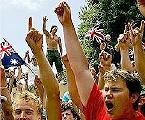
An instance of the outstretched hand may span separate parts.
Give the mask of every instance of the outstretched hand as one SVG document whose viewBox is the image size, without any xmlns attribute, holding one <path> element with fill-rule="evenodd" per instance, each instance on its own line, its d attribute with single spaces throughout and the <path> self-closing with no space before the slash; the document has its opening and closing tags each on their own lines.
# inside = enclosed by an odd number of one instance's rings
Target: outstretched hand
<svg viewBox="0 0 145 120">
<path fill-rule="evenodd" d="M 47 16 L 44 16 L 43 19 L 43 23 L 46 23 L 48 21 Z"/>
<path fill-rule="evenodd" d="M 67 54 L 63 56 L 62 57 L 62 61 L 65 67 L 66 67 L 70 66 L 69 61 L 67 55 Z"/>
<path fill-rule="evenodd" d="M 55 11 L 54 11 L 57 15 L 59 20 L 62 25 L 66 25 L 70 23 L 71 23 L 71 11 L 69 5 L 65 2 L 61 2 L 55 9 Z"/>
<path fill-rule="evenodd" d="M 116 45 L 118 49 L 122 50 L 126 50 L 129 49 L 130 45 L 130 41 L 128 37 L 127 38 L 128 34 L 129 33 L 125 34 L 120 34 L 117 40 L 118 40 L 118 41 L 117 45 Z"/>
<path fill-rule="evenodd" d="M 31 49 L 34 55 L 35 54 L 41 51 L 42 51 L 42 50 L 43 36 L 40 32 L 33 28 L 34 29 L 31 29 L 28 33 L 26 37 L 26 41 L 28 45 Z"/>
<path fill-rule="evenodd" d="M 28 24 L 28 31 L 27 35 L 25 39 L 28 45 L 31 49 L 33 53 L 34 54 L 38 53 L 42 50 L 43 36 L 41 33 L 34 28 L 32 26 L 32 17 L 29 17 Z M 29 53 L 29 51 L 26 52 Z"/>
<path fill-rule="evenodd" d="M 105 73 L 106 71 L 111 69 L 112 55 L 111 55 L 104 51 L 100 51 L 102 52 L 99 54 L 100 65 L 99 66 L 99 70 L 101 73 Z"/>
<path fill-rule="evenodd" d="M 141 44 L 143 36 L 144 30 L 145 22 L 143 19 L 141 22 L 140 28 L 136 27 L 134 30 L 131 24 L 129 24 L 130 38 L 133 46 L 140 44 Z"/>
<path fill-rule="evenodd" d="M 112 59 L 112 55 L 111 55 L 108 53 L 104 51 L 100 51 L 102 52 L 99 54 L 99 59 L 101 64 L 105 66 L 111 66 Z"/>
<path fill-rule="evenodd" d="M 125 25 L 124 33 L 119 35 L 119 36 L 117 40 L 118 42 L 116 46 L 118 50 L 119 48 L 121 52 L 121 50 L 126 50 L 130 48 L 131 46 L 131 42 L 130 35 L 128 29 L 128 25 Z"/>
</svg>

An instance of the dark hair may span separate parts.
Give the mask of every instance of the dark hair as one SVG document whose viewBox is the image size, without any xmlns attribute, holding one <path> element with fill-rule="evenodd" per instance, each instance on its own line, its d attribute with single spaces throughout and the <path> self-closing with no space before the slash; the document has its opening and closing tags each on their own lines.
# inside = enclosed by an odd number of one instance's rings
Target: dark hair
<svg viewBox="0 0 145 120">
<path fill-rule="evenodd" d="M 138 93 L 136 94 L 140 95 L 142 88 L 141 84 L 139 79 L 128 72 L 124 70 L 118 69 L 117 70 L 113 70 L 106 73 L 105 73 L 104 77 L 107 78 L 104 80 L 110 79 L 110 77 L 114 79 L 112 80 L 117 80 L 118 77 L 120 77 L 124 80 L 125 80 L 127 87 L 129 90 L 129 92 L 130 96 L 135 93 Z M 136 111 L 138 107 L 139 97 L 137 101 L 136 99 L 136 101 L 133 105 L 133 106 Z"/>
<path fill-rule="evenodd" d="M 52 31 L 52 29 L 56 27 L 57 29 L 57 26 L 55 25 L 53 25 L 50 30 L 50 34 Z"/>
<path fill-rule="evenodd" d="M 74 118 L 76 118 L 76 120 L 81 120 L 80 116 L 78 114 L 74 108 L 72 104 L 72 103 L 63 102 L 61 105 L 61 111 L 64 112 L 67 110 L 71 110 L 72 113 Z"/>
</svg>

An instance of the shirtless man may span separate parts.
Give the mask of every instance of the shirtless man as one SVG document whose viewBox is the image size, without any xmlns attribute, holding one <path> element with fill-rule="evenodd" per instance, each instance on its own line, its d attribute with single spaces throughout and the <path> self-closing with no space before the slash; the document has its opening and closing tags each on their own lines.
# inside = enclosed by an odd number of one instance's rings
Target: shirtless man
<svg viewBox="0 0 145 120">
<path fill-rule="evenodd" d="M 47 16 L 43 17 L 43 33 L 44 33 L 46 37 L 47 49 L 47 58 L 51 66 L 53 65 L 53 61 L 54 62 L 57 70 L 58 76 L 59 81 L 61 81 L 61 79 L 63 74 L 63 70 L 60 54 L 63 55 L 62 54 L 62 46 L 60 36 L 59 38 L 56 34 L 58 28 L 56 27 L 58 26 L 53 25 L 55 26 L 52 26 L 50 31 L 49 33 L 46 29 L 46 23 L 48 19 L 45 17 Z M 60 53 L 59 53 L 58 49 L 58 45 L 59 47 Z"/>
</svg>

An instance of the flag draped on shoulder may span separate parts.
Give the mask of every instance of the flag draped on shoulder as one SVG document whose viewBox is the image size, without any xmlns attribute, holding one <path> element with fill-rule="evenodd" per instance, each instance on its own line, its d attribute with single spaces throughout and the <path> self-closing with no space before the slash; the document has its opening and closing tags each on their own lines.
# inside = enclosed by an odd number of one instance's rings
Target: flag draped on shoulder
<svg viewBox="0 0 145 120">
<path fill-rule="evenodd" d="M 25 64 L 25 62 L 18 54 L 9 43 L 9 42 L 4 39 L 4 42 L 1 42 L 0 45 L 0 58 L 5 69 L 6 69 L 13 66 L 17 66 Z"/>
</svg>

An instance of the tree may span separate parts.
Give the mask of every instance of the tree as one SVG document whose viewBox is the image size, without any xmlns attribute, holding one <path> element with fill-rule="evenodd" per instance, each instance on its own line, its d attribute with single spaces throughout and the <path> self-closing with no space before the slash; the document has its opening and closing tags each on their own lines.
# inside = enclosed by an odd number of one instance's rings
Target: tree
<svg viewBox="0 0 145 120">
<path fill-rule="evenodd" d="M 85 54 L 87 57 L 89 61 L 90 62 L 94 63 L 94 62 L 98 63 L 98 60 L 94 58 L 98 58 L 98 50 L 97 50 L 94 48 L 96 43 L 95 41 L 86 39 L 85 36 L 85 35 L 89 29 L 90 29 L 98 23 L 96 22 L 100 22 L 98 21 L 96 21 L 96 16 L 98 13 L 96 4 L 90 4 L 90 2 L 87 2 L 87 6 L 82 7 L 80 12 L 79 15 L 81 22 L 80 26 L 79 24 L 78 35 L 81 41 L 81 44 L 85 53 Z"/>
<path fill-rule="evenodd" d="M 104 30 L 104 34 L 110 34 L 112 38 L 113 42 L 112 44 L 115 45 L 118 37 L 120 33 L 123 33 L 124 27 L 128 22 L 132 22 L 136 25 L 138 26 L 140 25 L 140 21 L 145 18 L 140 14 L 136 4 L 136 0 L 95 0 L 86 0 L 86 4 L 87 3 L 84 7 L 82 7 L 80 12 L 79 15 L 81 22 L 78 28 L 78 34 L 83 46 L 85 53 L 88 56 L 86 57 L 93 59 L 93 58 L 97 59 L 93 62 L 98 61 L 98 53 L 95 55 L 91 53 L 96 53 L 93 47 L 89 47 L 91 46 L 93 41 L 90 41 L 84 38 L 85 35 L 88 30 L 98 23 Z M 86 53 L 87 52 L 89 53 Z"/>
</svg>

